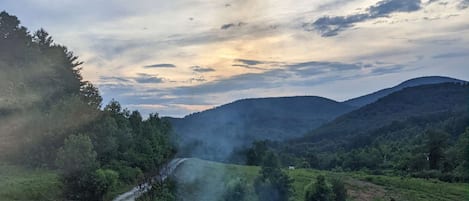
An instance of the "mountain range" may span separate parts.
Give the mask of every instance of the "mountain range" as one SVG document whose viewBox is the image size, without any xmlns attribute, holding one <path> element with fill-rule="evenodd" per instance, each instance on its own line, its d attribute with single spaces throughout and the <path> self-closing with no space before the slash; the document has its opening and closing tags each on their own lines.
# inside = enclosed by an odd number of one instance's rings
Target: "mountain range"
<svg viewBox="0 0 469 201">
<path fill-rule="evenodd" d="M 265 140 L 282 141 L 296 139 L 306 140 L 328 135 L 332 136 L 341 132 L 341 129 L 345 129 L 349 132 L 359 131 L 365 132 L 362 127 L 377 128 L 391 121 L 409 117 L 414 113 L 432 111 L 434 103 L 412 105 L 405 105 L 406 101 L 411 101 L 417 98 L 425 97 L 435 84 L 444 83 L 466 83 L 464 81 L 447 77 L 434 76 L 430 77 L 421 77 L 405 81 L 398 85 L 369 94 L 341 102 L 321 97 L 313 96 L 281 97 L 246 99 L 240 100 L 204 111 L 196 113 L 180 118 L 167 118 L 171 123 L 175 132 L 178 136 L 182 154 L 213 160 L 225 160 L 234 150 L 249 146 L 254 140 Z M 440 94 L 431 94 L 436 97 L 452 94 L 445 87 Z M 412 91 L 407 89 L 424 85 L 430 87 Z M 445 101 L 440 106 L 445 108 L 455 101 Z M 372 104 L 377 102 L 386 103 L 382 108 Z M 385 118 L 388 114 L 393 114 L 394 119 Z M 371 118 L 370 122 L 363 123 L 367 118 Z M 400 92 L 405 91 L 404 97 Z M 419 92 L 425 89 L 427 92 Z M 353 118 L 360 115 L 358 119 Z M 424 99 L 418 99 L 424 102 Z"/>
</svg>

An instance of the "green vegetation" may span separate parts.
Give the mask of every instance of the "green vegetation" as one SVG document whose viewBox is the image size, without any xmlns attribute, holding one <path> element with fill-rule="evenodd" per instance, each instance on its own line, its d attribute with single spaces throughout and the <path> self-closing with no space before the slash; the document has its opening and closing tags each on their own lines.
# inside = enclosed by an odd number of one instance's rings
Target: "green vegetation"
<svg viewBox="0 0 469 201">
<path fill-rule="evenodd" d="M 362 170 L 374 174 L 382 174 L 400 176 L 409 176 L 423 178 L 437 178 L 443 181 L 456 182 L 467 182 L 469 178 L 464 164 L 467 164 L 468 156 L 464 150 L 468 145 L 466 130 L 469 120 L 469 110 L 467 110 L 467 97 L 469 97 L 469 85 L 465 84 L 445 83 L 444 84 L 428 85 L 409 88 L 394 93 L 366 106 L 346 114 L 324 125 L 310 133 L 305 137 L 284 143 L 268 142 L 269 150 L 275 151 L 280 157 L 283 166 L 294 165 L 300 167 L 308 167 L 326 170 L 358 171 Z"/>
<path fill-rule="evenodd" d="M 245 180 L 243 179 L 238 178 L 234 178 L 226 184 L 225 189 L 225 191 L 222 197 L 223 200 L 226 201 L 244 201 L 246 198 L 246 190 L 247 192 L 246 186 L 247 184 Z"/>
<path fill-rule="evenodd" d="M 308 169 L 297 169 L 293 170 L 284 170 L 294 181 L 292 185 L 294 191 L 292 199 L 298 201 L 304 201 L 307 188 L 311 181 L 315 181 L 319 175 L 324 175 L 326 181 L 330 181 L 331 188 L 334 180 L 338 178 L 343 182 L 347 192 L 347 200 L 365 201 L 388 200 L 392 198 L 401 201 L 442 201 L 465 200 L 469 199 L 469 184 L 457 183 L 449 183 L 431 179 L 410 178 L 395 176 L 372 175 L 361 172 L 337 172 Z M 260 168 L 255 166 L 246 166 L 226 164 L 212 162 L 195 159 L 189 159 L 177 170 L 174 177 L 178 187 L 178 194 L 184 198 L 190 198 L 195 201 L 202 200 L 206 201 L 217 200 L 222 197 L 224 189 L 217 181 L 228 181 L 232 179 L 242 178 L 246 183 L 246 191 L 245 200 L 253 201 L 257 201 L 257 196 L 254 190 L 254 184 L 255 180 L 259 175 Z M 211 197 L 208 199 L 205 197 L 208 193 Z"/>
<path fill-rule="evenodd" d="M 31 34 L 15 16 L 0 12 L 0 95 L 0 161 L 5 164 L 0 165 L 0 200 L 69 200 L 98 201 L 107 200 L 131 186 L 148 181 L 159 172 L 159 168 L 176 155 L 170 122 L 174 122 L 181 137 L 182 156 L 193 155 L 211 159 L 242 163 L 255 166 L 228 165 L 191 159 L 178 169 L 174 181 L 153 182 L 151 192 L 138 199 L 171 201 L 179 199 L 211 201 L 228 200 L 251 201 L 326 200 L 464 200 L 468 194 L 469 168 L 469 112 L 467 107 L 468 83 L 447 83 L 406 88 L 326 123 L 339 115 L 352 110 L 352 106 L 317 97 L 303 97 L 244 100 L 181 119 L 163 119 L 152 113 L 145 120 L 138 111 L 129 111 L 113 100 L 103 107 L 99 90 L 89 82 L 83 80 L 80 71 L 82 62 L 64 46 L 56 43 L 43 28 Z M 311 128 L 317 128 L 303 137 L 285 142 L 257 141 L 249 148 L 243 147 L 255 140 L 267 138 L 280 140 L 301 135 Z M 281 169 L 293 165 L 304 169 Z"/>
<path fill-rule="evenodd" d="M 24 196 L 31 196 L 20 200 L 52 199 L 61 193 L 64 199 L 73 200 L 99 201 L 109 197 L 110 192 L 114 193 L 129 185 L 133 185 L 157 173 L 160 166 L 172 158 L 176 151 L 171 140 L 171 127 L 168 122 L 159 118 L 157 114 L 150 114 L 147 119 L 143 119 L 138 111 L 130 112 L 114 100 L 102 108 L 102 98 L 98 90 L 89 82 L 83 80 L 80 71 L 82 62 L 64 46 L 55 43 L 45 30 L 41 29 L 32 34 L 24 27 L 20 26 L 18 18 L 3 11 L 0 15 L 0 90 L 2 96 L 0 104 L 0 143 L 0 161 L 23 168 L 40 168 L 59 173 L 59 180 L 56 174 L 52 183 L 47 177 L 44 181 L 33 181 L 23 187 L 15 186 L 18 190 L 7 187 L 11 194 L 1 198 L 15 197 L 17 191 L 31 188 L 31 192 L 24 192 Z M 54 181 L 62 188 L 54 188 Z M 56 191 L 45 190 L 49 186 Z M 38 192 L 41 188 L 45 192 Z M 9 178 L 15 182 L 15 178 Z"/>
<path fill-rule="evenodd" d="M 331 189 L 326 183 L 325 177 L 323 175 L 319 175 L 314 183 L 311 183 L 306 186 L 305 197 L 304 201 L 315 201 L 319 200 L 324 201 L 331 201 L 335 198 Z"/>
<path fill-rule="evenodd" d="M 300 96 L 296 97 L 262 98 L 240 100 L 205 111 L 189 115 L 183 118 L 170 118 L 171 123 L 174 127 L 174 132 L 181 136 L 179 143 L 184 147 L 179 152 L 185 156 L 202 158 L 208 160 L 225 161 L 232 153 L 232 151 L 249 145 L 255 140 L 261 140 L 265 139 L 276 140 L 285 140 L 303 136 L 307 132 L 331 120 L 340 115 L 355 109 L 354 107 L 325 98 L 310 96 Z M 235 157 L 230 161 L 235 161 L 242 164 L 246 161 Z"/>
<path fill-rule="evenodd" d="M 47 201 L 60 200 L 64 200 L 61 193 L 62 185 L 59 178 L 59 175 L 56 171 L 44 169 L 35 169 L 12 165 L 0 164 L 0 196 L 1 200 L 42 200 Z"/>
<path fill-rule="evenodd" d="M 166 180 L 163 182 L 158 182 L 153 184 L 152 187 L 149 192 L 145 193 L 141 197 L 137 198 L 137 201 L 175 201 L 177 200 L 176 195 L 176 184 L 174 181 L 170 180 Z"/>
<path fill-rule="evenodd" d="M 280 165 L 278 159 L 275 154 L 271 152 L 267 152 L 263 158 L 263 161 L 261 165 L 261 169 L 258 176 L 254 182 L 254 188 L 259 200 L 260 201 L 288 201 L 290 197 L 293 193 L 291 186 L 293 182 L 285 172 L 281 170 Z"/>
</svg>

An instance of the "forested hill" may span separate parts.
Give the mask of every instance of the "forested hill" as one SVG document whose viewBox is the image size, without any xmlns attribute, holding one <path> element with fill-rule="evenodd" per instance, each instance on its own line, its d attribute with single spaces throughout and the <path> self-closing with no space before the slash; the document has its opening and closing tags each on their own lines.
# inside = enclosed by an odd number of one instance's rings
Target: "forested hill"
<svg viewBox="0 0 469 201">
<path fill-rule="evenodd" d="M 372 103 L 379 99 L 392 93 L 403 89 L 407 87 L 411 87 L 423 85 L 443 83 L 462 83 L 466 81 L 464 81 L 448 77 L 436 76 L 430 76 L 426 77 L 421 77 L 408 80 L 398 85 L 393 87 L 380 90 L 373 93 L 344 101 L 344 103 L 357 107 L 361 107 L 368 104 Z"/>
<path fill-rule="evenodd" d="M 345 141 L 354 142 L 349 139 L 382 127 L 407 120 L 425 118 L 429 120 L 434 116 L 434 120 L 441 119 L 462 117 L 467 114 L 469 99 L 469 87 L 467 84 L 447 83 L 442 84 L 426 85 L 407 88 L 387 96 L 373 103 L 341 116 L 330 122 L 307 134 L 307 139 L 314 141 L 322 139 L 333 139 L 339 141 Z"/>
<path fill-rule="evenodd" d="M 306 164 L 310 167 L 326 169 L 338 168 L 352 170 L 368 169 L 375 170 L 387 170 L 420 177 L 434 177 L 446 181 L 461 181 L 469 179 L 469 175 L 464 172 L 469 166 L 467 159 L 467 147 L 469 143 L 469 130 L 465 130 L 469 125 L 469 84 L 444 83 L 406 88 L 389 95 L 361 108 L 341 116 L 334 120 L 310 132 L 304 137 L 290 141 L 275 149 L 288 156 L 283 158 L 289 163 L 295 164 Z M 293 157 L 297 162 L 292 161 Z"/>
<path fill-rule="evenodd" d="M 224 157 L 231 152 L 233 148 L 246 145 L 250 145 L 253 140 L 260 140 L 264 139 L 279 140 L 290 139 L 301 136 L 308 131 L 317 127 L 324 123 L 329 121 L 340 115 L 350 111 L 355 108 L 329 99 L 320 97 L 308 96 L 299 96 L 297 97 L 264 98 L 240 100 L 205 111 L 189 115 L 181 119 L 174 118 L 170 120 L 176 133 L 180 136 L 180 141 L 185 145 L 192 144 L 191 148 L 196 149 L 190 151 L 197 156 L 209 159 Z M 213 155 L 218 152 L 218 156 Z"/>
</svg>

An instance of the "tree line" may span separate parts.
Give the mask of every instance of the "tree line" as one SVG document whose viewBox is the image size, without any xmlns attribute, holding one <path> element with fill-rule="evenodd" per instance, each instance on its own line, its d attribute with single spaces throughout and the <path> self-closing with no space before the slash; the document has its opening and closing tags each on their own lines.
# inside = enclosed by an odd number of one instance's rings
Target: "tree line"
<svg viewBox="0 0 469 201">
<path fill-rule="evenodd" d="M 5 142 L 0 147 L 3 151 L 0 155 L 0 159 L 24 166 L 57 169 L 64 187 L 64 199 L 73 200 L 103 200 L 108 193 L 120 186 L 142 182 L 157 173 L 160 166 L 172 158 L 176 151 L 172 138 L 171 125 L 156 114 L 150 114 L 145 120 L 138 111 L 130 111 L 121 107 L 120 103 L 114 100 L 103 107 L 99 91 L 92 83 L 83 80 L 80 69 L 83 63 L 65 46 L 55 43 L 52 37 L 43 29 L 30 33 L 25 27 L 21 26 L 18 18 L 3 11 L 0 15 L 0 91 L 3 97 L 0 101 L 0 119 L 1 139 Z"/>
</svg>

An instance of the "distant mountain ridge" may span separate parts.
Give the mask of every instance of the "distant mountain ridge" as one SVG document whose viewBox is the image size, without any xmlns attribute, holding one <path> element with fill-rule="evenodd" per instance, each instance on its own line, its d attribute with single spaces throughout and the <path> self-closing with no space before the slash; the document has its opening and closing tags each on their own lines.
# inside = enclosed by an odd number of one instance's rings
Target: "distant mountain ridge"
<svg viewBox="0 0 469 201">
<path fill-rule="evenodd" d="M 310 132 L 304 137 L 293 141 L 295 141 L 302 144 L 306 142 L 312 143 L 307 146 L 313 146 L 320 149 L 333 150 L 342 147 L 356 146 L 352 144 L 366 144 L 374 138 L 386 132 L 380 131 L 384 128 L 391 127 L 406 134 L 405 129 L 395 125 L 405 124 L 412 127 L 421 127 L 420 132 L 422 132 L 427 128 L 432 127 L 436 129 L 447 129 L 446 127 L 438 128 L 439 122 L 452 121 L 451 126 L 457 126 L 459 131 L 452 134 L 460 134 L 467 125 L 466 119 L 468 115 L 469 91 L 469 84 L 445 83 L 439 83 L 405 88 L 382 98 L 375 102 L 343 115 L 330 122 L 329 122 Z"/>
<path fill-rule="evenodd" d="M 224 157 L 230 153 L 237 147 L 249 146 L 255 140 L 284 140 L 302 136 L 305 133 L 331 120 L 340 115 L 353 110 L 357 108 L 330 99 L 313 96 L 298 96 L 294 97 L 262 98 L 240 100 L 198 113 L 191 114 L 183 118 L 168 118 L 172 125 L 175 132 L 181 137 L 180 142 L 186 145 L 191 144 L 192 149 L 197 149 L 188 151 L 206 159 L 219 159 Z"/>
<path fill-rule="evenodd" d="M 407 87 L 412 87 L 416 86 L 432 84 L 447 83 L 463 83 L 468 82 L 462 80 L 441 76 L 428 76 L 426 77 L 421 77 L 408 80 L 401 83 L 393 87 L 380 90 L 376 92 L 355 98 L 353 98 L 343 102 L 349 105 L 357 107 L 361 107 L 368 104 L 372 103 L 376 101 L 380 98 L 384 97 L 394 92 L 399 91 Z"/>
<path fill-rule="evenodd" d="M 405 89 L 423 85 L 429 85 L 443 83 L 468 83 L 464 81 L 447 77 L 431 76 L 408 80 L 396 86 L 342 102 L 316 96 L 277 97 L 245 99 L 239 100 L 204 111 L 191 114 L 181 118 L 167 118 L 171 123 L 175 132 L 178 136 L 182 155 L 189 157 L 194 156 L 211 160 L 226 160 L 234 150 L 248 146 L 255 140 L 268 140 L 281 141 L 295 139 L 301 139 L 305 134 L 322 126 L 319 130 L 323 130 L 330 122 L 337 121 L 361 110 L 369 104 L 373 103 L 392 94 L 397 93 Z M 378 125 L 381 125 L 379 119 L 375 119 Z M 360 122 L 355 122 L 356 126 L 360 126 Z M 375 113 L 380 113 L 380 110 L 374 110 Z"/>
</svg>

